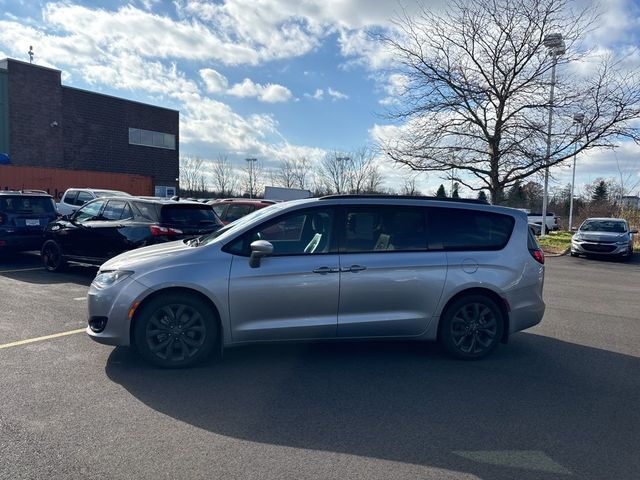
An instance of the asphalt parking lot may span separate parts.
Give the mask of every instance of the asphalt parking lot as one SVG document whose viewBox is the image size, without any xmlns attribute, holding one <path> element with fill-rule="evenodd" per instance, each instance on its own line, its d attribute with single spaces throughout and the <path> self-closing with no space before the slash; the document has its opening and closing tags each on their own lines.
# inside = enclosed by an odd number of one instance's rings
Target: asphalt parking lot
<svg viewBox="0 0 640 480">
<path fill-rule="evenodd" d="M 417 479 L 640 479 L 640 255 L 630 263 L 561 257 L 548 259 L 545 292 L 548 311 L 541 325 L 515 336 L 490 357 L 480 362 L 454 361 L 435 345 L 403 342 L 308 344 L 243 347 L 227 351 L 223 362 L 180 371 L 164 371 L 148 366 L 127 350 L 98 345 L 77 330 L 85 327 L 85 293 L 96 269 L 76 267 L 61 275 L 42 271 L 35 255 L 25 254 L 0 261 L 1 320 L 0 325 L 0 479 L 64 478 L 153 479 L 193 478 L 290 479 L 316 478 Z M 22 341 L 57 333 L 70 334 L 29 343 Z"/>
</svg>

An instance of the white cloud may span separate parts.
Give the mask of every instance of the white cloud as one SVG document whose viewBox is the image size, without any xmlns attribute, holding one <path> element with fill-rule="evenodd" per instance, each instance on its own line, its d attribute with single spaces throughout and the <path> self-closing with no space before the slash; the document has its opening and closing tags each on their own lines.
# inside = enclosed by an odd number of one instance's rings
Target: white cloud
<svg viewBox="0 0 640 480">
<path fill-rule="evenodd" d="M 210 68 L 200 69 L 199 73 L 206 86 L 207 91 L 211 93 L 219 93 L 225 91 L 228 87 L 228 81 L 226 77 L 215 70 Z"/>
<path fill-rule="evenodd" d="M 329 96 L 331 96 L 334 101 L 337 100 L 344 100 L 349 99 L 349 96 L 337 90 L 335 90 L 330 87 L 328 87 L 327 92 Z"/>
<path fill-rule="evenodd" d="M 304 96 L 308 98 L 311 98 L 319 101 L 324 99 L 324 90 L 318 88 L 313 94 L 305 93 Z"/>
<path fill-rule="evenodd" d="M 256 83 L 246 77 L 242 82 L 234 85 L 227 91 L 228 94 L 239 97 L 255 97 L 264 102 L 271 103 L 284 102 L 290 100 L 293 96 L 292 92 L 287 88 L 281 85 L 275 84 L 269 84 L 263 85 Z"/>
</svg>

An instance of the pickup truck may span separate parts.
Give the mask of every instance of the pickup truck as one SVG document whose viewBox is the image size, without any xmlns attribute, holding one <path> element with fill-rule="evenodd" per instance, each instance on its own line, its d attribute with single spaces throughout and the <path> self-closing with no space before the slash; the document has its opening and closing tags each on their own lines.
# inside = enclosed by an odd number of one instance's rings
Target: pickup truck
<svg viewBox="0 0 640 480">
<path fill-rule="evenodd" d="M 127 193 L 120 191 L 102 189 L 80 188 L 71 188 L 66 190 L 61 199 L 56 205 L 57 212 L 61 215 L 69 215 L 86 203 L 96 198 L 111 196 L 131 196 Z"/>
<path fill-rule="evenodd" d="M 558 217 L 552 212 L 547 212 L 547 216 L 546 225 L 547 231 L 554 231 L 558 230 L 560 226 L 558 221 Z M 532 224 L 537 224 L 542 225 L 542 213 L 538 212 L 532 212 L 527 214 L 528 216 L 528 223 Z"/>
</svg>

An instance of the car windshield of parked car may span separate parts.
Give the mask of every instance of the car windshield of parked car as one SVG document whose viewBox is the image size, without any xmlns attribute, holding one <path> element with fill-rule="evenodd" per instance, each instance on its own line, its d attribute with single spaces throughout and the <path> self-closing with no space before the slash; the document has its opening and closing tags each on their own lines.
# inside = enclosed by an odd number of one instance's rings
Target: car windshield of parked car
<svg viewBox="0 0 640 480">
<path fill-rule="evenodd" d="M 595 220 L 591 221 L 586 221 L 580 229 L 581 231 L 592 232 L 603 232 L 622 233 L 626 233 L 626 227 L 625 223 L 621 221 L 605 220 Z"/>
<path fill-rule="evenodd" d="M 55 208 L 51 198 L 45 197 L 39 197 L 17 196 L 13 197 L 9 196 L 0 198 L 0 212 L 19 214 L 26 214 L 37 215 L 52 214 L 55 212 Z"/>
</svg>

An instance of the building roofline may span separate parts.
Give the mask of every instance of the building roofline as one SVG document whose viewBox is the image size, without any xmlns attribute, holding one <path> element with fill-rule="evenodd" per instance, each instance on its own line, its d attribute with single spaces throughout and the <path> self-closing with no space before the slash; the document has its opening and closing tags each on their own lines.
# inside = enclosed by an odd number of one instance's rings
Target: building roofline
<svg viewBox="0 0 640 480">
<path fill-rule="evenodd" d="M 7 57 L 3 59 L 0 59 L 0 63 L 5 62 L 13 62 L 32 67 L 36 67 L 42 69 L 48 70 L 54 72 L 61 73 L 61 70 L 50 67 L 48 67 L 37 64 L 15 59 L 8 57 Z"/>
<path fill-rule="evenodd" d="M 147 103 L 129 99 L 117 96 L 94 91 L 66 85 L 62 84 L 62 88 L 74 90 L 81 92 L 110 98 L 118 100 L 137 104 L 145 106 L 169 111 L 179 113 L 179 110 Z"/>
</svg>

